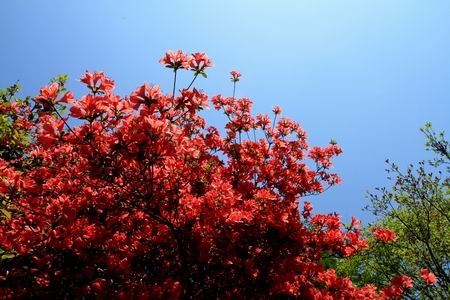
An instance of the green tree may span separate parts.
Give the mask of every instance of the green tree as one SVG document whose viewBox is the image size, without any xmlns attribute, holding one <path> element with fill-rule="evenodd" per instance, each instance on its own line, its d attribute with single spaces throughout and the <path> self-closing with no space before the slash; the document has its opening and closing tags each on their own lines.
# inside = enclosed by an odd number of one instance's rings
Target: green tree
<svg viewBox="0 0 450 300">
<path fill-rule="evenodd" d="M 434 154 L 434 158 L 427 161 L 420 161 L 417 166 L 410 165 L 404 172 L 397 165 L 389 162 L 388 178 L 394 182 L 391 188 L 379 188 L 373 193 L 368 194 L 371 202 L 367 208 L 379 219 L 364 229 L 370 247 L 357 255 L 339 260 L 337 270 L 339 274 L 349 276 L 354 283 L 361 286 L 368 283 L 374 283 L 379 287 L 385 285 L 394 274 L 404 274 L 414 279 L 415 285 L 404 297 L 408 299 L 450 299 L 450 277 L 449 273 L 450 265 L 449 259 L 450 249 L 450 209 L 449 194 L 450 146 L 444 136 L 444 132 L 436 133 L 432 128 L 429 122 L 420 130 L 427 136 L 426 148 Z M 384 242 L 373 236 L 372 230 L 379 227 L 395 231 L 396 237 L 395 242 Z M 426 283 L 420 272 L 424 268 L 435 274 L 437 280 L 436 284 Z"/>
</svg>

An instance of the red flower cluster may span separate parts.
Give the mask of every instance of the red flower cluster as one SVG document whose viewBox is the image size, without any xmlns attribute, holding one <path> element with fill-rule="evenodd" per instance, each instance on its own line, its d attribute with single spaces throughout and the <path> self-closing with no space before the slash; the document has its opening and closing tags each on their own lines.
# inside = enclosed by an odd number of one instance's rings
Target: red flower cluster
<svg viewBox="0 0 450 300">
<path fill-rule="evenodd" d="M 204 71 L 205 68 L 212 67 L 213 65 L 212 61 L 211 61 L 205 53 L 194 53 L 193 52 L 191 61 L 190 66 L 196 73 L 200 73 Z"/>
<path fill-rule="evenodd" d="M 166 67 L 174 69 L 174 71 L 181 68 L 188 69 L 190 68 L 191 64 L 192 56 L 189 56 L 184 53 L 180 50 L 179 49 L 176 53 L 171 50 L 170 50 L 166 52 L 165 56 L 160 59 L 159 63 L 162 64 L 166 65 Z"/>
<path fill-rule="evenodd" d="M 179 69 L 190 69 L 194 71 L 198 74 L 204 72 L 205 68 L 212 67 L 213 65 L 212 61 L 208 57 L 205 53 L 194 53 L 191 55 L 187 55 L 180 50 L 176 52 L 169 50 L 164 57 L 160 59 L 159 63 L 167 66 L 165 67 L 171 68 L 175 71 Z"/>
<path fill-rule="evenodd" d="M 274 105 L 273 111 L 275 115 L 280 115 L 282 111 L 281 107 L 277 105 L 275 107 Z"/>
<path fill-rule="evenodd" d="M 40 95 L 34 98 L 34 99 L 36 102 L 41 104 L 46 102 L 47 101 L 51 101 L 55 100 L 58 95 L 59 89 L 59 84 L 55 82 L 54 83 L 49 86 L 50 87 L 42 87 L 40 91 Z"/>
<path fill-rule="evenodd" d="M 368 245 L 361 236 L 357 219 L 352 220 L 352 228 L 344 230 L 338 214 L 313 215 L 311 205 L 301 197 L 322 192 L 324 187 L 338 183 L 340 177 L 330 172 L 331 158 L 341 153 L 341 149 L 334 145 L 310 150 L 305 132 L 297 122 L 284 118 L 274 122 L 266 115 L 252 116 L 250 99 L 216 96 L 212 98 L 212 104 L 229 118 L 223 137 L 215 127 L 208 127 L 198 112 L 208 106 L 208 96 L 197 89 L 182 90 L 180 95 L 175 97 L 163 94 L 158 86 L 141 85 L 127 98 L 113 94 L 114 82 L 101 73 L 87 73 L 81 79 L 92 92 L 76 100 L 65 100 L 71 105 L 70 114 L 77 126 L 63 131 L 64 122 L 51 114 L 43 116 L 34 129 L 33 144 L 24 157 L 20 168 L 8 161 L 0 161 L 0 194 L 12 216 L 2 219 L 0 230 L 0 247 L 14 257 L 3 260 L 0 266 L 0 298 L 49 298 L 150 299 L 209 298 L 240 299 L 256 298 L 349 299 L 399 298 L 410 282 L 403 277 L 397 278 L 380 295 L 371 284 L 361 289 L 354 287 L 349 279 L 340 277 L 320 264 L 323 254 L 350 255 Z M 192 61 L 181 52 L 170 52 L 160 61 L 174 69 L 192 67 Z M 206 56 L 197 55 L 194 65 L 200 70 L 211 65 Z M 42 90 L 40 99 L 56 99 L 54 86 Z"/>
<path fill-rule="evenodd" d="M 86 84 L 87 86 L 94 94 L 98 92 L 102 92 L 108 94 L 113 90 L 114 86 L 114 81 L 106 77 L 103 72 L 97 72 L 91 73 L 87 71 L 86 72 L 84 76 L 80 78 L 80 81 Z"/>
<path fill-rule="evenodd" d="M 413 285 L 413 280 L 407 276 L 403 275 L 397 275 L 399 276 L 394 276 L 391 281 L 391 286 L 382 289 L 382 293 L 383 299 L 400 299 L 407 288 L 411 288 Z"/>
<path fill-rule="evenodd" d="M 422 279 L 423 279 L 425 283 L 429 285 L 433 285 L 437 283 L 437 279 L 434 273 L 427 269 L 421 269 L 420 271 L 420 275 Z"/>
<path fill-rule="evenodd" d="M 58 95 L 59 97 L 60 91 L 60 86 L 56 81 L 49 86 L 47 87 L 43 87 L 40 89 L 40 93 L 38 96 L 34 97 L 34 101 L 38 104 L 42 105 L 46 111 L 52 111 L 52 106 L 60 102 L 69 103 L 73 100 L 74 96 L 73 95 L 70 91 L 64 94 L 61 98 L 57 100 Z"/>
<path fill-rule="evenodd" d="M 372 232 L 376 238 L 384 242 L 391 242 L 395 240 L 396 238 L 396 233 L 387 229 L 378 228 L 374 228 L 372 231 Z"/>
<path fill-rule="evenodd" d="M 234 82 L 238 82 L 240 79 L 241 75 L 242 74 L 235 70 L 232 70 L 230 73 L 232 77 L 231 76 L 231 81 Z"/>
</svg>

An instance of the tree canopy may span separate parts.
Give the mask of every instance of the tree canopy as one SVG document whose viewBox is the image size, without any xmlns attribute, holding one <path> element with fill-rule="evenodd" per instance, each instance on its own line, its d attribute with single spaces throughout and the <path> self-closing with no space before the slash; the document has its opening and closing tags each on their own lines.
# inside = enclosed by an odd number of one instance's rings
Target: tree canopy
<svg viewBox="0 0 450 300">
<path fill-rule="evenodd" d="M 338 261 L 338 273 L 350 277 L 354 283 L 362 286 L 368 283 L 374 283 L 378 286 L 382 286 L 389 282 L 392 276 L 398 274 L 404 274 L 415 280 L 416 285 L 405 294 L 406 298 L 450 299 L 450 293 L 450 211 L 449 190 L 450 148 L 443 132 L 436 133 L 428 122 L 422 130 L 427 139 L 426 148 L 434 154 L 433 159 L 419 162 L 417 166 L 411 165 L 404 172 L 395 164 L 390 164 L 388 171 L 391 178 L 394 182 L 391 188 L 381 188 L 370 194 L 371 205 L 367 208 L 378 217 L 377 221 L 369 226 L 365 231 L 370 247 L 354 256 Z M 394 233 L 392 240 L 381 240 L 371 233 L 372 229 L 377 227 L 390 228 Z"/>
</svg>

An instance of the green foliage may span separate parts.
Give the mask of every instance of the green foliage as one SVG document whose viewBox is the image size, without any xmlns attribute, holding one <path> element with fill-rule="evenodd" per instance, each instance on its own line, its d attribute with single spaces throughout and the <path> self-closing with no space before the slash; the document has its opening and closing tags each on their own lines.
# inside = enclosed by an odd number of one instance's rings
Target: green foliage
<svg viewBox="0 0 450 300">
<path fill-rule="evenodd" d="M 23 155 L 26 147 L 30 146 L 32 133 L 34 126 L 39 120 L 40 112 L 44 109 L 41 105 L 33 101 L 31 97 L 19 98 L 15 96 L 21 91 L 21 86 L 17 83 L 9 87 L 0 90 L 0 159 L 7 161 L 15 160 Z M 56 82 L 60 85 L 59 93 L 66 92 L 65 84 L 68 79 L 68 75 L 59 75 L 51 79 L 51 83 Z M 55 106 L 56 111 L 62 115 L 66 107 L 60 103 Z"/>
<path fill-rule="evenodd" d="M 21 128 L 17 123 L 23 112 L 23 108 L 30 106 L 30 98 L 20 99 L 14 96 L 20 91 L 21 87 L 17 83 L 5 89 L 0 89 L 0 146 L 0 158 L 8 161 L 20 157 L 24 146 L 29 142 L 29 136 L 26 131 Z"/>
<path fill-rule="evenodd" d="M 380 188 L 374 193 L 368 194 L 372 204 L 366 208 L 379 218 L 375 223 L 368 226 L 364 231 L 369 243 L 370 248 L 352 257 L 339 260 L 337 270 L 339 274 L 348 276 L 359 286 L 369 283 L 374 283 L 379 287 L 385 285 L 394 274 L 404 274 L 414 279 L 415 285 L 405 297 L 412 299 L 450 299 L 450 262 L 449 258 L 450 250 L 450 193 L 449 182 L 450 149 L 443 132 L 437 133 L 433 131 L 431 124 L 427 123 L 421 130 L 427 138 L 426 147 L 435 154 L 434 158 L 426 162 L 422 161 L 415 167 L 411 164 L 403 173 L 396 164 L 390 164 L 388 170 L 389 176 L 394 182 L 390 189 Z M 388 228 L 396 232 L 397 240 L 392 243 L 385 243 L 374 238 L 370 233 L 371 229 L 377 227 Z M 426 285 L 420 276 L 420 271 L 424 267 L 434 273 L 439 280 L 435 286 Z"/>
</svg>

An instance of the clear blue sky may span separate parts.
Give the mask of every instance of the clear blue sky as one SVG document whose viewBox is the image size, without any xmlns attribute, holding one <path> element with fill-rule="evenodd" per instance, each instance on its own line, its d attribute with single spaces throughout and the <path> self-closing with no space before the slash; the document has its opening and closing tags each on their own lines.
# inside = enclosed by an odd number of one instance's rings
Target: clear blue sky
<svg viewBox="0 0 450 300">
<path fill-rule="evenodd" d="M 353 214 L 368 222 L 370 216 L 360 210 L 366 204 L 365 191 L 386 184 L 384 159 L 389 158 L 403 166 L 426 157 L 423 146 L 424 140 L 418 129 L 427 121 L 432 121 L 436 129 L 450 130 L 450 1 L 424 1 L 407 0 L 347 1 L 255 1 L 184 1 L 91 1 L 5 0 L 0 2 L 0 30 L 1 34 L 0 59 L 0 86 L 5 87 L 19 79 L 24 88 L 24 95 L 36 95 L 40 87 L 56 74 L 67 73 L 72 80 L 68 86 L 79 96 L 85 91 L 76 80 L 86 70 L 103 70 L 115 80 L 120 94 L 127 94 L 143 82 L 160 83 L 166 91 L 170 91 L 171 72 L 160 66 L 158 60 L 166 50 L 205 51 L 217 66 L 210 71 L 208 80 L 201 80 L 197 85 L 211 95 L 231 93 L 228 71 L 235 68 L 244 75 L 236 96 L 245 96 L 254 100 L 256 113 L 270 112 L 273 105 L 281 104 L 285 115 L 299 121 L 309 134 L 311 145 L 325 145 L 333 137 L 344 148 L 344 154 L 336 160 L 335 169 L 343 178 L 343 184 L 315 198 L 313 202 L 319 212 L 338 211 L 347 219 Z M 212 111 L 206 114 L 212 124 L 221 127 L 223 121 Z M 182 76 L 181 83 L 189 79 Z"/>
</svg>

